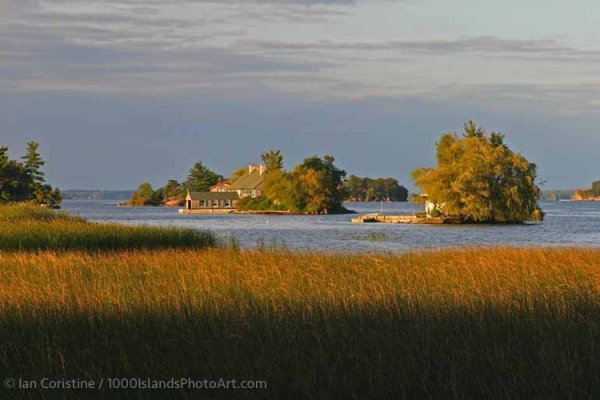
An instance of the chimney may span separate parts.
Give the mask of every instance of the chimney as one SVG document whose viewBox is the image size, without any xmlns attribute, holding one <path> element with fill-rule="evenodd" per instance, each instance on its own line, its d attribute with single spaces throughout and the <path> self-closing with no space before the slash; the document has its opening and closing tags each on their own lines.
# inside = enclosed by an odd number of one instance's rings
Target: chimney
<svg viewBox="0 0 600 400">
<path fill-rule="evenodd" d="M 259 167 L 259 174 L 262 176 L 266 171 L 266 166 L 264 164 L 260 164 Z"/>
</svg>

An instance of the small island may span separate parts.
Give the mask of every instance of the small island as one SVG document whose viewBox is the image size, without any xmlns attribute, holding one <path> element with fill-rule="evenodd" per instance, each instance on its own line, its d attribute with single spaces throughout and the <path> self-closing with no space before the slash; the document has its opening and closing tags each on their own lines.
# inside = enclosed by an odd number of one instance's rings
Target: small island
<svg viewBox="0 0 600 400">
<path fill-rule="evenodd" d="M 426 194 L 414 196 L 414 200 L 425 205 L 425 212 L 410 216 L 400 216 L 372 214 L 356 218 L 351 222 L 358 223 L 369 222 L 423 224 L 495 224 L 518 223 L 543 220 L 544 215 L 538 204 L 542 192 L 536 184 L 537 174 L 537 167 L 520 154 L 512 151 L 504 142 L 504 134 L 493 132 L 488 135 L 484 130 L 471 121 L 464 125 L 464 134 L 460 137 L 454 133 L 445 133 L 437 144 L 437 159 L 438 165 L 434 168 L 419 168 L 412 173 L 417 186 Z"/>
</svg>

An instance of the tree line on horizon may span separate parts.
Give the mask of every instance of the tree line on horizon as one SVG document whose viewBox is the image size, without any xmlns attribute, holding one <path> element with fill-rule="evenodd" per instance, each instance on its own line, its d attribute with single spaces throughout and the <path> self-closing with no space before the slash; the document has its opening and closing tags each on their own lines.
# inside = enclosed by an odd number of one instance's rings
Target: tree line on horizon
<svg viewBox="0 0 600 400">
<path fill-rule="evenodd" d="M 10 159 L 7 146 L 0 146 L 0 203 L 14 202 L 31 201 L 41 205 L 53 208 L 58 207 L 62 200 L 62 196 L 60 190 L 45 183 L 45 174 L 42 168 L 45 163 L 39 151 L 39 143 L 31 141 L 27 143 L 26 154 L 21 157 L 21 161 Z"/>
</svg>

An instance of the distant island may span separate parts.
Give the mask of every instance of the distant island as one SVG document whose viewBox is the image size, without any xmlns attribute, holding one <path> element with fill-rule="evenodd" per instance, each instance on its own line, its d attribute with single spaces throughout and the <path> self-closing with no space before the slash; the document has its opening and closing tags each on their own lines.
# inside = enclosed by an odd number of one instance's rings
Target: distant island
<svg viewBox="0 0 600 400">
<path fill-rule="evenodd" d="M 408 201 L 408 190 L 394 178 L 363 178 L 352 175 L 346 179 L 347 172 L 335 166 L 335 158 L 328 155 L 323 157 L 313 156 L 306 158 L 292 169 L 288 171 L 283 168 L 283 156 L 279 150 L 271 150 L 261 155 L 261 163 L 238 168 L 227 178 L 211 170 L 201 162 L 197 162 L 190 170 L 186 180 L 181 183 L 174 179 L 169 180 L 164 187 L 154 190 L 149 182 L 144 182 L 131 195 L 130 200 L 121 204 L 123 206 L 159 206 L 184 207 L 180 211 L 187 214 L 214 213 L 281 213 L 304 214 L 335 214 L 352 212 L 343 206 L 344 201 Z"/>
<path fill-rule="evenodd" d="M 589 189 L 579 189 L 574 192 L 571 198 L 572 201 L 600 201 L 600 180 L 599 180 L 592 183 L 592 187 Z"/>
<path fill-rule="evenodd" d="M 126 200 L 130 199 L 133 192 L 132 190 L 125 190 L 121 191 L 111 190 L 81 190 L 75 189 L 73 190 L 66 190 L 62 192 L 63 199 L 68 200 Z"/>
<path fill-rule="evenodd" d="M 541 200 L 548 201 L 564 201 L 572 199 L 575 192 L 574 188 L 569 190 L 546 190 L 542 191 L 541 196 Z"/>
</svg>

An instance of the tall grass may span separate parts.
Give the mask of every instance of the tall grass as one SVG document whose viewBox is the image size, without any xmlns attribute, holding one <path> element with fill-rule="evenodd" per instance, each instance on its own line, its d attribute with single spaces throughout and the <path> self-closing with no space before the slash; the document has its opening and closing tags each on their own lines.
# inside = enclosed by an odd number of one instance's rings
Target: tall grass
<svg viewBox="0 0 600 400">
<path fill-rule="evenodd" d="M 136 227 L 111 224 L 90 223 L 73 216 L 27 204 L 0 205 L 0 250 L 101 250 L 180 248 L 203 248 L 217 245 L 216 239 L 211 232 L 188 229 L 153 227 L 144 226 Z"/>
<path fill-rule="evenodd" d="M 404 254 L 344 255 L 214 249 L 199 251 L 135 251 L 111 253 L 66 252 L 0 253 L 0 377 L 79 377 L 226 378 L 267 380 L 270 389 L 262 391 L 156 392 L 117 391 L 93 393 L 100 398 L 201 398 L 329 399 L 466 398 L 598 398 L 600 394 L 600 251 L 577 249 L 522 249 L 500 248 L 450 250 Z M 81 393 L 64 391 L 58 392 L 12 391 L 13 399 L 42 394 L 47 398 L 77 398 Z"/>
</svg>

